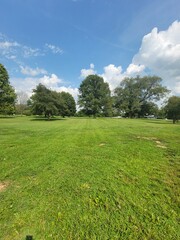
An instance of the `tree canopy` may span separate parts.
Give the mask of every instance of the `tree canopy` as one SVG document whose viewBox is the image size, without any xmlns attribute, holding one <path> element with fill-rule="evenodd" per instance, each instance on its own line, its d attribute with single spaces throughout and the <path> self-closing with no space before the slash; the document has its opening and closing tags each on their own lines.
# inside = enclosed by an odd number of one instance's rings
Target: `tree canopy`
<svg viewBox="0 0 180 240">
<path fill-rule="evenodd" d="M 76 113 L 75 103 L 74 99 L 71 94 L 63 92 L 58 93 L 58 92 L 50 90 L 40 83 L 33 91 L 34 94 L 31 97 L 31 103 L 32 113 L 35 114 L 39 115 L 43 115 L 48 118 L 49 118 L 54 115 L 68 116 L 72 116 Z"/>
<path fill-rule="evenodd" d="M 14 113 L 15 109 L 15 105 L 16 97 L 15 91 L 11 85 L 10 85 L 8 72 L 7 71 L 5 67 L 1 64 L 0 65 L 0 113 L 5 114 L 10 114 Z"/>
<path fill-rule="evenodd" d="M 84 113 L 89 116 L 93 115 L 94 116 L 100 115 L 103 116 L 110 116 L 112 112 L 112 105 L 111 94 L 108 83 L 104 82 L 103 78 L 97 75 L 90 75 L 84 79 L 81 84 L 79 90 L 79 97 L 78 101 L 79 105 Z"/>
<path fill-rule="evenodd" d="M 167 114 L 167 118 L 172 119 L 174 124 L 176 122 L 179 120 L 180 120 L 180 97 L 176 96 L 171 96 L 173 97 L 170 97 L 166 106 L 165 105 L 165 110 Z"/>
<path fill-rule="evenodd" d="M 116 88 L 114 92 L 115 98 L 115 107 L 116 107 L 126 114 L 126 116 L 131 117 L 137 116 L 139 112 L 142 112 L 142 106 L 146 106 L 147 108 L 147 103 L 153 101 L 157 101 L 164 97 L 169 91 L 166 87 L 162 86 L 161 83 L 162 79 L 156 76 L 148 76 L 140 77 L 138 76 L 134 78 L 126 78 L 121 82 L 120 86 Z"/>
<path fill-rule="evenodd" d="M 60 101 L 59 110 L 59 114 L 64 117 L 65 116 L 74 116 L 74 115 L 76 112 L 76 105 L 75 101 L 73 97 L 70 93 L 66 92 L 59 92 L 58 94 L 57 92 L 57 97 L 58 97 Z"/>
</svg>

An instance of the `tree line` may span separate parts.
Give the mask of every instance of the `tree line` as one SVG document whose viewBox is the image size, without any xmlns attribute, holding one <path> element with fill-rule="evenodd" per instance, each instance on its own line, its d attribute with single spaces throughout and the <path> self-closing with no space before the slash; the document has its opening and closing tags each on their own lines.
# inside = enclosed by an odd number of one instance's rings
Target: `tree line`
<svg viewBox="0 0 180 240">
<path fill-rule="evenodd" d="M 176 96 L 173 96 L 169 98 L 165 107 L 160 110 L 155 102 L 160 100 L 166 96 L 170 92 L 166 87 L 161 85 L 162 79 L 157 76 L 145 76 L 143 77 L 137 76 L 133 78 L 126 78 L 121 82 L 119 86 L 114 89 L 113 94 L 110 90 L 108 83 L 101 77 L 97 75 L 90 75 L 85 78 L 80 85 L 79 89 L 78 102 L 79 109 L 76 113 L 76 103 L 71 93 L 54 91 L 41 84 L 37 85 L 28 101 L 21 101 L 23 98 L 23 93 L 18 93 L 18 97 L 19 101 L 17 101 L 17 95 L 11 85 L 10 85 L 8 72 L 2 64 L 0 64 L 0 114 L 26 113 L 27 114 L 43 115 L 48 118 L 56 115 L 65 117 L 66 116 L 91 116 L 95 117 L 102 116 L 106 117 L 121 116 L 132 118 L 137 117 L 146 117 L 151 115 L 167 117 L 173 120 L 174 123 L 180 119 L 180 97 Z"/>
</svg>

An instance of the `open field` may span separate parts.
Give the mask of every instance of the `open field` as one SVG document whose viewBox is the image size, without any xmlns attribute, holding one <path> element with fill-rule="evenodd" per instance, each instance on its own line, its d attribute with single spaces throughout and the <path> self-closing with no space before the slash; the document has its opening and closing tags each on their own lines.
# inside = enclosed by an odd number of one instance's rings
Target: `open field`
<svg viewBox="0 0 180 240">
<path fill-rule="evenodd" d="M 35 240 L 55 240 L 68 239 L 110 240 L 120 239 L 145 240 L 176 239 L 180 238 L 178 221 L 179 209 L 179 189 L 180 129 L 180 124 L 174 126 L 170 121 L 150 120 L 110 119 L 71 119 L 48 121 L 24 117 L 17 118 L 0 118 L 0 240 L 24 240 L 27 235 L 33 235 Z"/>
</svg>

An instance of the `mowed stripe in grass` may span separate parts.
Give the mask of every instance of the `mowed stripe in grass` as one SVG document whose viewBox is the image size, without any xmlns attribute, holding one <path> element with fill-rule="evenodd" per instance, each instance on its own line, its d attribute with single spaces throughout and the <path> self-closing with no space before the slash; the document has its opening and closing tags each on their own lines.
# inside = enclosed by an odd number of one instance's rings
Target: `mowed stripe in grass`
<svg viewBox="0 0 180 240">
<path fill-rule="evenodd" d="M 71 119 L 48 121 L 23 117 L 11 119 L 0 119 L 0 158 L 1 164 L 0 181 L 5 186 L 0 193 L 1 202 L 0 209 L 1 228 L 0 239 L 25 239 L 26 235 L 31 234 L 36 239 L 178 239 L 178 198 L 179 142 L 180 125 L 173 125 L 169 122 L 162 121 L 118 119 Z M 158 147 L 158 142 L 166 148 Z"/>
</svg>

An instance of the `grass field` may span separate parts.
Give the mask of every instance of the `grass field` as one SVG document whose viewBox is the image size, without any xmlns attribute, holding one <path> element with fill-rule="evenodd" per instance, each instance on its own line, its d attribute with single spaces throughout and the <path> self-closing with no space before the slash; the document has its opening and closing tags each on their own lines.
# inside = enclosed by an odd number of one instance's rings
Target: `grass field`
<svg viewBox="0 0 180 240">
<path fill-rule="evenodd" d="M 48 121 L 24 117 L 15 118 L 0 118 L 0 240 L 24 240 L 27 235 L 33 235 L 33 240 L 54 240 L 69 239 L 109 240 L 124 239 L 141 240 L 179 239 L 180 235 L 178 222 L 179 212 L 179 192 L 180 128 L 180 124 L 174 126 L 170 121 L 154 120 L 106 119 L 71 119 Z"/>
</svg>

